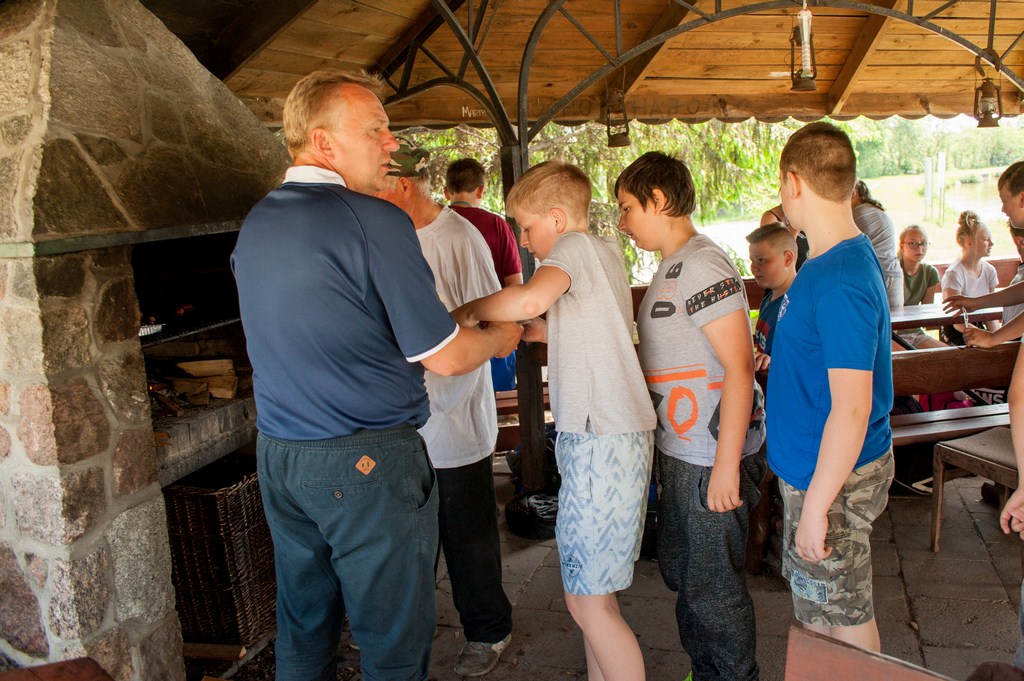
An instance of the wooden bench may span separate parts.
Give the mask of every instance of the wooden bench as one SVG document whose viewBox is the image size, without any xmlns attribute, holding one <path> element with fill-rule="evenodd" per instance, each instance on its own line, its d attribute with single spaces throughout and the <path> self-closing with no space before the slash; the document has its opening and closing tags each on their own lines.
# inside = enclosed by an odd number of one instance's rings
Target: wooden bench
<svg viewBox="0 0 1024 681">
<path fill-rule="evenodd" d="M 917 350 L 893 354 L 893 382 L 895 395 L 931 394 L 976 388 L 1005 386 L 1009 384 L 1020 343 L 1008 343 L 989 349 L 955 347 Z M 1006 404 L 995 404 L 895 416 L 891 418 L 894 446 L 921 443 L 931 443 L 962 437 L 994 427 L 1009 425 L 1009 416 Z"/>
</svg>

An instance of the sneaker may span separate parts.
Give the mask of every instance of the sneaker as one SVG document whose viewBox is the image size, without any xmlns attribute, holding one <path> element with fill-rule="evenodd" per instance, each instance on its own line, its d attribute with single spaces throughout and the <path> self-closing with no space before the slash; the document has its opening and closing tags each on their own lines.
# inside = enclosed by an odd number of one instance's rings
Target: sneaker
<svg viewBox="0 0 1024 681">
<path fill-rule="evenodd" d="M 454 668 L 455 672 L 463 676 L 474 677 L 482 676 L 493 670 L 497 665 L 501 654 L 509 645 L 511 638 L 511 633 L 501 641 L 491 644 L 479 642 L 467 642 L 460 653 L 458 662 Z"/>
</svg>

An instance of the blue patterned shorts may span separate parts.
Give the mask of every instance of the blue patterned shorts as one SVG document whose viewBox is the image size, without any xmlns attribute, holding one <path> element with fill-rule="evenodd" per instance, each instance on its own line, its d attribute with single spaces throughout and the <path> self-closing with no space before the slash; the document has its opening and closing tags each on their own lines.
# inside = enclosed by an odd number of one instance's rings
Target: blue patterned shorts
<svg viewBox="0 0 1024 681">
<path fill-rule="evenodd" d="M 587 434 L 559 433 L 556 445 L 556 461 L 562 478 L 556 527 L 556 539 L 560 555 L 562 579 L 565 592 L 578 595 L 604 595 L 627 588 L 632 582 L 634 564 L 639 555 L 647 504 L 653 453 L 653 431 L 598 436 L 588 430 Z"/>
</svg>

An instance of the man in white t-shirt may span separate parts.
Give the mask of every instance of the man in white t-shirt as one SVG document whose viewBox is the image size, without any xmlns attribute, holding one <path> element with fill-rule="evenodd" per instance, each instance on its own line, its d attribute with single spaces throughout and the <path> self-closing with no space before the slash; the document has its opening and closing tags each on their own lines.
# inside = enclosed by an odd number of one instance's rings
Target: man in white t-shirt
<svg viewBox="0 0 1024 681">
<path fill-rule="evenodd" d="M 420 430 L 436 473 L 440 495 L 439 510 L 440 543 L 445 555 L 454 601 L 467 640 L 454 671 L 464 676 L 480 676 L 492 670 L 511 639 L 511 606 L 501 583 L 501 562 L 491 456 L 497 437 L 495 398 L 490 371 L 486 365 L 460 376 L 444 377 L 429 371 L 424 372 L 431 416 Z M 502 290 L 484 237 L 469 221 L 431 198 L 427 165 L 428 152 L 403 143 L 392 155 L 393 167 L 379 196 L 406 211 L 412 219 L 423 253 L 434 275 L 437 294 L 449 311 L 470 301 Z"/>
</svg>

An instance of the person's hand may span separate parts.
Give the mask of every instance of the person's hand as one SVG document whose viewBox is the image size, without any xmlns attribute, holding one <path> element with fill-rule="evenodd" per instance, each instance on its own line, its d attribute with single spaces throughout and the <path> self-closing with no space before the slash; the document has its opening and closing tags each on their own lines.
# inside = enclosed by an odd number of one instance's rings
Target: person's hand
<svg viewBox="0 0 1024 681">
<path fill-rule="evenodd" d="M 754 372 L 769 370 L 770 360 L 770 356 L 764 353 L 755 350 L 754 361 Z"/>
<path fill-rule="evenodd" d="M 993 338 L 993 333 L 969 323 L 964 330 L 963 334 L 966 345 L 973 347 L 984 348 L 989 348 L 997 345 Z"/>
<path fill-rule="evenodd" d="M 1024 540 L 1024 487 L 1018 487 L 1009 498 L 1001 512 L 1000 517 L 1000 524 L 1005 534 L 1016 533 Z"/>
<path fill-rule="evenodd" d="M 514 322 L 489 322 L 487 330 L 491 333 L 496 334 L 499 338 L 500 342 L 499 349 L 494 356 L 499 358 L 507 356 L 515 351 L 523 331 L 523 327 Z"/>
<path fill-rule="evenodd" d="M 795 539 L 795 543 L 798 555 L 809 562 L 815 563 L 826 559 L 832 552 L 832 548 L 824 546 L 827 529 L 827 516 L 823 514 L 819 516 L 812 516 L 803 511 L 799 520 Z"/>
<path fill-rule="evenodd" d="M 952 295 L 944 299 L 942 303 L 944 311 L 951 314 L 959 314 L 963 309 L 970 313 L 980 308 L 974 298 L 959 294 L 957 295 Z"/>
<path fill-rule="evenodd" d="M 524 326 L 521 340 L 529 342 L 547 342 L 547 336 L 546 321 L 539 317 L 528 321 Z"/>
<path fill-rule="evenodd" d="M 739 494 L 740 482 L 740 475 L 738 467 L 730 467 L 713 465 L 707 492 L 707 505 L 710 510 L 716 512 L 724 512 L 733 510 L 743 504 Z"/>
</svg>

